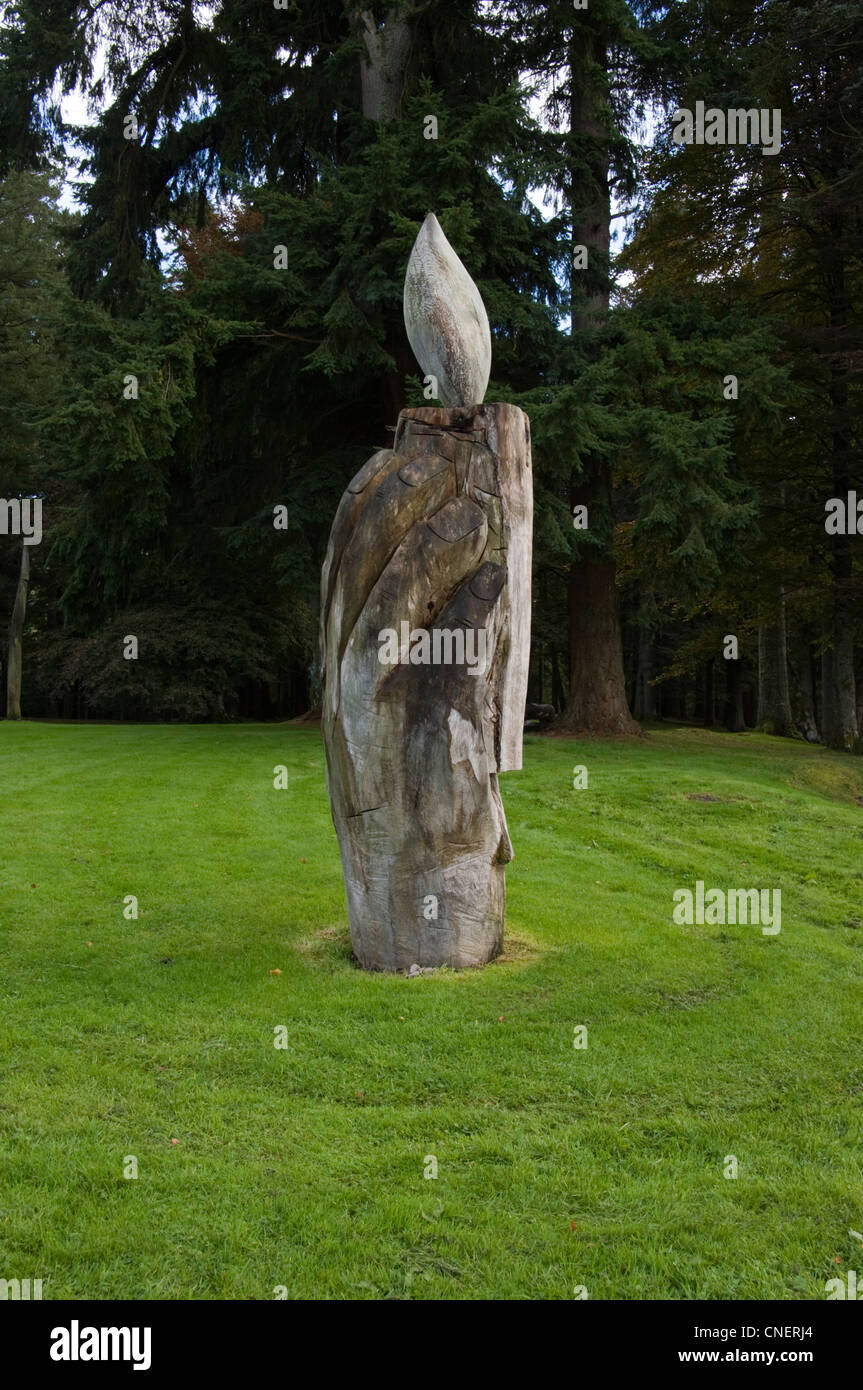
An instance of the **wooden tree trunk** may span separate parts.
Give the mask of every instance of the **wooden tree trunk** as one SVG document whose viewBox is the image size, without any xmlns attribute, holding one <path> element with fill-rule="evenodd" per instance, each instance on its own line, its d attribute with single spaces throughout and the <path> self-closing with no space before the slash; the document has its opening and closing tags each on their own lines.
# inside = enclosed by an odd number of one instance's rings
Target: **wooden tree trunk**
<svg viewBox="0 0 863 1390">
<path fill-rule="evenodd" d="M 638 628 L 638 641 L 634 709 L 635 720 L 654 720 L 657 716 L 656 688 L 651 684 L 654 676 L 654 651 L 652 634 L 647 626 L 642 621 Z M 642 612 L 645 605 L 642 600 Z"/>
<path fill-rule="evenodd" d="M 787 634 L 788 669 L 792 714 L 796 726 L 807 741 L 814 743 L 819 742 L 819 732 L 816 717 L 815 686 L 811 635 L 797 622 L 788 627 Z"/>
<path fill-rule="evenodd" d="M 7 677 L 7 699 L 6 714 L 8 719 L 21 720 L 21 701 L 23 662 L 22 652 L 23 632 L 26 612 L 30 572 L 30 548 L 26 543 L 22 543 L 22 554 L 18 585 L 9 627 L 8 642 Z"/>
<path fill-rule="evenodd" d="M 796 731 L 791 710 L 788 677 L 785 607 L 784 595 L 780 590 L 776 622 L 763 622 L 759 629 L 758 700 L 757 723 L 768 732 L 778 736 L 793 737 Z"/>
<path fill-rule="evenodd" d="M 726 700 L 724 717 L 727 730 L 731 732 L 745 732 L 745 720 L 743 702 L 743 675 L 739 659 L 725 660 L 726 682 Z"/>
<path fill-rule="evenodd" d="M 501 404 L 468 407 L 407 409 L 400 414 L 393 450 L 374 455 L 347 487 L 334 522 L 322 578 L 323 728 L 332 812 L 341 850 L 354 952 L 362 965 L 379 970 L 482 965 L 502 948 L 505 896 L 504 865 L 513 856 L 497 781 L 500 771 L 520 768 L 530 642 L 532 499 L 529 421 L 517 407 Z M 452 659 L 460 631 L 467 654 L 486 643 L 485 669 Z M 399 664 L 381 661 L 387 629 L 398 634 Z M 425 664 L 418 635 L 424 631 L 433 661 Z M 416 636 L 407 649 L 402 623 Z M 443 660 L 434 662 L 434 642 Z"/>
<path fill-rule="evenodd" d="M 595 329 L 608 317 L 610 298 L 609 258 L 611 205 L 609 137 L 605 114 L 608 108 L 610 87 L 607 44 L 599 33 L 574 25 L 569 56 L 570 105 L 570 134 L 577 143 L 578 160 L 570 168 L 569 189 L 573 249 L 584 245 L 588 254 L 588 271 L 570 271 L 571 334 L 577 338 Z M 556 727 L 561 730 L 595 736 L 637 735 L 642 731 L 630 713 L 627 700 L 615 559 L 586 548 L 571 565 L 568 586 L 571 643 L 569 694 L 566 708 Z M 609 459 L 587 458 L 583 477 L 569 502 L 586 504 L 591 526 L 604 507 L 611 516 L 612 472 Z"/>
<path fill-rule="evenodd" d="M 854 538 L 846 533 L 829 537 L 829 564 L 833 588 L 830 630 L 830 658 L 821 666 L 825 679 L 823 733 L 825 742 L 834 749 L 859 752 L 854 651 L 859 604 L 854 585 Z M 830 354 L 830 455 L 834 496 L 846 497 L 852 485 L 852 462 L 855 458 L 854 415 L 851 400 L 849 364 L 845 352 L 837 350 Z M 829 216 L 830 234 L 820 250 L 828 294 L 831 333 L 837 348 L 846 341 L 851 315 L 845 248 L 847 244 L 847 216 L 840 202 L 832 203 Z"/>
<path fill-rule="evenodd" d="M 626 698 L 618 595 L 615 562 L 585 558 L 573 565 L 570 577 L 571 678 L 567 709 L 557 725 L 559 729 L 591 736 L 641 735 L 641 728 L 631 716 Z"/>
<path fill-rule="evenodd" d="M 843 579 L 838 582 L 833 598 L 834 606 L 832 626 L 833 642 L 829 667 L 831 687 L 829 702 L 825 699 L 825 708 L 830 710 L 830 720 L 824 724 L 824 741 L 832 748 L 853 752 L 858 750 L 860 742 L 858 734 L 854 658 L 854 642 L 858 606 L 855 602 L 850 579 Z"/>
<path fill-rule="evenodd" d="M 714 658 L 710 657 L 704 664 L 704 703 L 703 720 L 705 728 L 713 728 L 715 724 L 715 673 Z"/>
<path fill-rule="evenodd" d="M 413 7 L 391 5 L 381 27 L 370 7 L 359 5 L 346 5 L 353 32 L 362 39 L 364 52 L 360 62 L 362 110 L 366 118 L 379 122 L 391 121 L 397 114 L 401 101 L 410 48 L 411 32 L 407 17 Z"/>
</svg>

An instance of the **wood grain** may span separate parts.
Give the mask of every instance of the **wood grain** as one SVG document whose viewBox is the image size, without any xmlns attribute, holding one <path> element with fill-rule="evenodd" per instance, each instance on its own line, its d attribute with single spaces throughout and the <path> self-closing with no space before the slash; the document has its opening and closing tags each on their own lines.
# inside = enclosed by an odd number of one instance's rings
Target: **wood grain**
<svg viewBox="0 0 863 1390">
<path fill-rule="evenodd" d="M 334 522 L 322 578 L 321 648 L 325 682 L 323 721 L 329 795 L 343 863 L 353 948 L 362 965 L 377 970 L 407 970 L 411 967 L 483 965 L 502 949 L 505 898 L 504 865 L 513 855 L 498 786 L 498 772 L 520 768 L 530 640 L 532 489 L 529 424 L 523 412 L 509 404 L 447 409 L 426 406 L 401 412 L 392 449 L 377 453 L 347 487 Z M 477 676 L 464 664 L 382 664 L 380 633 L 405 623 L 415 632 L 462 633 L 487 644 L 487 670 Z"/>
</svg>

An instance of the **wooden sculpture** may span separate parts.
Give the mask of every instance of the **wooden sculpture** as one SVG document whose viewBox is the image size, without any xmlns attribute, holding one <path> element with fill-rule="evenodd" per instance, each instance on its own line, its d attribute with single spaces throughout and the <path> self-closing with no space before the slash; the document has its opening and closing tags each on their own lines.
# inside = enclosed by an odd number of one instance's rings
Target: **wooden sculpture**
<svg viewBox="0 0 863 1390">
<path fill-rule="evenodd" d="M 362 966 L 379 970 L 477 966 L 494 958 L 502 949 L 505 897 L 504 864 L 513 857 L 498 785 L 498 772 L 520 768 L 529 658 L 531 595 L 532 487 L 529 422 L 523 411 L 509 404 L 482 405 L 492 357 L 488 320 L 478 291 L 432 215 L 428 215 L 412 251 L 405 281 L 405 320 L 412 347 L 444 406 L 405 409 L 399 417 L 393 448 L 377 452 L 350 482 L 336 514 L 323 571 L 321 637 L 325 684 L 323 723 L 329 795 L 342 858 L 353 948 Z"/>
</svg>

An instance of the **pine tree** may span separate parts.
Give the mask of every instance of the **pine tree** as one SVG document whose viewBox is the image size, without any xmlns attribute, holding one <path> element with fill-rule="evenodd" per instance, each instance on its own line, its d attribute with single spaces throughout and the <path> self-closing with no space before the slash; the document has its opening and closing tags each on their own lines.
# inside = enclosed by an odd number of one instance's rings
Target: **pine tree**
<svg viewBox="0 0 863 1390">
<path fill-rule="evenodd" d="M 739 293 L 753 314 L 774 319 L 792 372 L 793 391 L 769 449 L 749 450 L 747 472 L 760 493 L 764 540 L 755 581 L 761 626 L 762 718 L 779 733 L 792 731 L 788 663 L 809 688 L 812 652 L 821 656 L 822 732 L 834 747 L 854 748 L 859 739 L 855 692 L 855 646 L 860 640 L 860 561 L 851 534 L 825 535 L 824 500 L 849 495 L 859 465 L 861 229 L 863 222 L 863 140 L 855 122 L 860 102 L 863 7 L 855 3 L 813 7 L 793 0 L 774 0 L 755 8 L 737 4 L 720 8 L 693 0 L 668 13 L 667 34 L 687 34 L 691 66 L 670 93 L 669 107 L 751 108 L 781 111 L 781 150 L 765 157 L 759 143 L 675 148 L 670 141 L 671 120 L 664 126 L 650 167 L 651 207 L 639 236 L 641 264 L 653 275 L 714 284 L 721 276 L 730 296 Z M 813 733 L 813 698 L 799 691 L 803 725 Z"/>
<path fill-rule="evenodd" d="M 640 24 L 663 6 L 625 4 L 618 0 L 600 0 L 580 8 L 559 0 L 546 0 L 543 4 L 516 5 L 516 29 L 526 67 L 551 89 L 546 110 L 558 134 L 548 139 L 553 156 L 550 178 L 566 209 L 569 231 L 567 268 L 570 326 L 575 346 L 565 369 L 574 378 L 602 354 L 612 286 L 611 245 L 612 199 L 629 199 L 636 187 L 636 157 L 632 139 L 642 96 L 658 78 L 665 56 Z M 639 730 L 629 711 L 625 682 L 615 546 L 614 497 L 615 456 L 610 432 L 606 449 L 585 449 L 582 437 L 572 436 L 569 473 L 559 478 L 568 507 L 586 509 L 589 527 L 576 533 L 568 577 L 570 660 L 568 700 L 559 727 L 596 734 L 635 734 Z"/>
<path fill-rule="evenodd" d="M 45 456 L 41 427 L 57 396 L 56 345 L 62 282 L 58 251 L 58 217 L 50 173 L 10 172 L 0 183 L 0 488 L 5 514 L 7 501 L 20 508 L 23 499 L 41 499 L 52 491 L 49 480 L 53 465 Z M 7 718 L 22 718 L 23 647 L 34 547 L 22 537 L 3 536 L 0 569 L 6 612 L 10 612 L 6 664 Z M 31 523 L 35 515 L 30 501 Z"/>
<path fill-rule="evenodd" d="M 108 690 L 89 681 L 79 653 L 101 619 L 100 658 L 130 710 L 146 693 L 132 662 L 115 669 L 113 644 L 122 614 L 186 613 L 189 630 L 206 629 L 205 595 L 232 615 L 244 604 L 280 637 L 268 644 L 272 662 L 235 676 L 236 683 L 292 681 L 312 664 L 317 577 L 333 512 L 345 483 L 371 450 L 387 442 L 401 405 L 424 397 L 401 320 L 404 267 L 421 219 L 434 207 L 488 303 L 495 339 L 495 392 L 534 386 L 557 352 L 557 225 L 547 225 L 527 197 L 542 151 L 542 137 L 527 116 L 507 44 L 484 30 L 475 3 L 378 6 L 373 31 L 366 12 L 339 4 L 272 13 L 228 0 L 214 17 L 212 32 L 167 5 L 128 29 L 115 5 L 99 9 L 115 96 L 96 128 L 80 135 L 90 149 L 86 211 L 74 233 L 70 272 L 79 297 L 66 322 L 68 389 L 55 426 L 67 482 L 74 495 L 54 557 L 68 578 L 62 604 L 67 629 L 54 654 L 65 675 L 52 689 L 56 698 L 76 687 L 103 702 Z M 288 507 L 288 538 L 273 533 L 273 505 Z M 88 72 L 85 44 L 65 79 Z M 123 395 L 128 376 L 138 378 L 138 397 Z M 138 138 L 125 139 L 124 128 L 134 113 Z M 178 248 L 167 273 L 165 242 Z M 411 32 L 409 50 L 397 38 L 406 24 Z M 183 678 L 191 702 L 194 674 Z"/>
</svg>

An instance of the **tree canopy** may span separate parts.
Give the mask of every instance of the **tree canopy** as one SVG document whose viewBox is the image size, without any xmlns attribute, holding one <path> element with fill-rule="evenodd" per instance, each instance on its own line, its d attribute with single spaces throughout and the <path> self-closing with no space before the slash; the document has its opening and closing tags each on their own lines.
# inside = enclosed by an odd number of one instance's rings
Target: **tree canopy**
<svg viewBox="0 0 863 1390">
<path fill-rule="evenodd" d="M 532 698 L 554 703 L 567 729 L 631 733 L 653 716 L 715 719 L 860 746 L 861 542 L 855 530 L 828 531 L 824 506 L 863 488 L 860 459 L 863 4 L 768 0 L 756 7 L 701 0 L 672 4 L 384 0 L 380 3 L 161 0 L 135 12 L 114 0 L 22 0 L 6 5 L 0 47 L 0 403 L 5 497 L 43 495 L 46 537 L 34 552 L 24 645 L 25 713 L 193 719 L 298 715 L 317 702 L 317 581 L 330 524 L 345 483 L 374 449 L 390 442 L 400 408 L 423 401 L 423 384 L 402 325 L 402 282 L 411 244 L 432 209 L 482 292 L 494 334 L 490 399 L 514 400 L 532 415 L 537 500 Z M 676 143 L 674 112 L 704 110 L 778 113 L 780 143 Z M 21 547 L 5 535 L 0 540 L 0 605 L 12 613 Z M 77 89 L 89 103 L 88 124 L 66 124 L 63 104 Z M 78 211 L 59 210 L 60 181 L 75 182 Z M 123 657 L 126 637 L 138 638 L 139 660 Z"/>
</svg>

